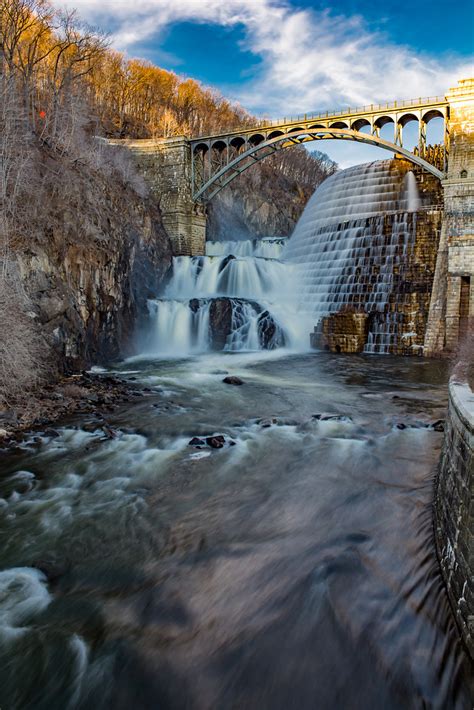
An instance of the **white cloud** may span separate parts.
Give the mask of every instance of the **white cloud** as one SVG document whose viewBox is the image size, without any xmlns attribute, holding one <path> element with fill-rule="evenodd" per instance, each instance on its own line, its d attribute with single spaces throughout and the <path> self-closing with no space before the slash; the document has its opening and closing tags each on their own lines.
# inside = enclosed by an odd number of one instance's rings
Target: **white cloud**
<svg viewBox="0 0 474 710">
<path fill-rule="evenodd" d="M 376 33 L 369 31 L 361 17 L 336 16 L 328 11 L 301 10 L 283 0 L 157 0 L 54 0 L 59 5 L 76 7 L 82 17 L 93 24 L 115 28 L 112 37 L 114 47 L 139 55 L 140 43 L 155 37 L 158 45 L 163 30 L 173 23 L 184 21 L 212 23 L 224 26 L 243 26 L 245 33 L 245 48 L 260 58 L 255 75 L 238 84 L 232 76 L 221 88 L 231 94 L 251 111 L 277 116 L 320 109 L 335 109 L 349 105 L 354 106 L 420 96 L 442 94 L 459 79 L 472 74 L 472 64 L 455 58 L 438 59 L 419 55 L 408 47 L 395 45 Z"/>
</svg>

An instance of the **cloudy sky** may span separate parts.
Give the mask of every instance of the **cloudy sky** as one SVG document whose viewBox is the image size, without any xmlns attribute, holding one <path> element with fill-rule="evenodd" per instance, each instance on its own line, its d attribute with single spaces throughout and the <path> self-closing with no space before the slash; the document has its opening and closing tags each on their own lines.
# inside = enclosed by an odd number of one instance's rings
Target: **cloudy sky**
<svg viewBox="0 0 474 710">
<path fill-rule="evenodd" d="M 334 0 L 329 3 L 307 0 L 55 0 L 56 4 L 76 8 L 83 19 L 109 33 L 113 46 L 130 56 L 146 58 L 163 67 L 213 85 L 256 115 L 273 117 L 382 102 L 389 100 L 442 94 L 460 78 L 473 76 L 473 54 L 474 4 L 469 0 L 449 4 L 436 0 L 419 0 L 415 3 L 392 0 L 376 3 L 371 0 Z M 345 142 L 325 141 L 324 149 L 343 166 L 386 155 L 374 148 Z"/>
</svg>

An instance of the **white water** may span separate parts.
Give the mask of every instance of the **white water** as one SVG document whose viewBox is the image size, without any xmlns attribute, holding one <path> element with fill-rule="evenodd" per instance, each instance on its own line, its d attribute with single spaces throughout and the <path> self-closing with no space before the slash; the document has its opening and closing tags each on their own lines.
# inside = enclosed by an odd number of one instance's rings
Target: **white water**
<svg viewBox="0 0 474 710">
<path fill-rule="evenodd" d="M 235 256 L 260 257 L 270 259 L 280 259 L 287 238 L 269 237 L 261 239 L 236 241 L 208 241 L 206 244 L 206 255 L 211 256 L 225 256 L 231 254 Z"/>
<path fill-rule="evenodd" d="M 420 207 L 416 177 L 395 161 L 379 161 L 339 172 L 330 177 L 316 190 L 298 223 L 291 239 L 267 238 L 259 240 L 207 242 L 205 256 L 174 258 L 172 275 L 162 296 L 149 302 L 151 327 L 143 347 L 145 356 L 184 356 L 217 348 L 230 351 L 251 351 L 284 346 L 300 350 L 309 349 L 309 332 L 327 315 L 348 307 L 371 313 L 366 352 L 388 352 L 397 346 L 400 320 L 394 299 L 415 234 L 413 213 Z M 224 307 L 228 325 L 231 307 L 231 327 L 225 342 L 214 337 L 216 321 L 221 326 Z M 225 306 L 215 300 L 230 299 Z"/>
<path fill-rule="evenodd" d="M 149 301 L 151 328 L 144 346 L 144 356 L 182 356 L 211 350 L 213 341 L 211 324 L 213 304 L 217 299 L 228 298 L 232 310 L 231 331 L 221 349 L 228 351 L 252 351 L 284 346 L 300 350 L 308 350 L 308 335 L 312 323 L 297 316 L 295 294 L 296 290 L 293 278 L 293 267 L 278 260 L 283 248 L 284 238 L 260 240 L 209 242 L 206 251 L 216 255 L 191 257 L 181 256 L 173 258 L 173 271 L 162 298 Z M 273 328 L 272 322 L 275 326 L 274 334 L 264 339 L 261 329 Z"/>
<path fill-rule="evenodd" d="M 314 326 L 325 316 L 347 306 L 372 314 L 366 352 L 387 352 L 397 344 L 399 320 L 395 304 L 390 303 L 396 277 L 402 270 L 415 236 L 413 217 L 407 214 L 420 206 L 415 176 L 410 172 L 405 175 L 394 166 L 393 161 L 380 161 L 375 163 L 349 168 L 330 177 L 318 188 L 308 203 L 284 252 L 284 258 L 295 264 L 300 308 L 312 314 Z M 387 223 L 386 213 L 394 213 Z"/>
</svg>

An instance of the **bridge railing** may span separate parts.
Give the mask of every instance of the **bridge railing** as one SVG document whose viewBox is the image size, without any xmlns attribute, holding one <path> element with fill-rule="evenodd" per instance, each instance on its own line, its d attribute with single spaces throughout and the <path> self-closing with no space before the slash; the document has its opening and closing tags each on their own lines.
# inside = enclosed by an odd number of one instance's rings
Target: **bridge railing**
<svg viewBox="0 0 474 710">
<path fill-rule="evenodd" d="M 314 113 L 309 113 L 277 119 L 257 119 L 257 123 L 251 127 L 247 126 L 243 126 L 231 129 L 227 133 L 231 134 L 251 131 L 261 128 L 266 128 L 290 123 L 303 122 L 340 116 L 355 115 L 367 113 L 377 113 L 389 110 L 419 106 L 437 105 L 447 103 L 446 96 L 436 96 L 432 97 L 421 97 L 414 99 L 394 101 L 383 104 L 372 104 L 356 108 L 347 107 L 347 109 L 336 111 L 329 111 Z M 193 136 L 192 140 L 206 137 L 210 134 L 202 134 L 197 136 Z"/>
</svg>

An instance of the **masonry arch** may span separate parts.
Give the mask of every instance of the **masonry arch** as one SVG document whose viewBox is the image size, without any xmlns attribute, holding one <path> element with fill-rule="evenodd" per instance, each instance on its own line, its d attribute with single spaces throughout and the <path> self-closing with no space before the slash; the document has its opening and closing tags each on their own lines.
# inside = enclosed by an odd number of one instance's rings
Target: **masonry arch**
<svg viewBox="0 0 474 710">
<path fill-rule="evenodd" d="M 240 174 L 257 162 L 273 154 L 278 150 L 285 149 L 291 147 L 296 143 L 326 139 L 347 140 L 354 141 L 376 146 L 390 152 L 402 155 L 411 162 L 419 166 L 439 179 L 443 179 L 444 173 L 419 156 L 392 142 L 375 135 L 349 129 L 333 128 L 295 129 L 271 138 L 269 137 L 257 145 L 245 144 L 244 138 L 236 137 L 230 142 L 235 144 L 237 152 L 227 164 L 200 182 L 195 171 L 194 194 L 194 200 L 208 201 Z M 195 155 L 197 149 L 203 144 L 198 144 L 193 154 Z M 389 121 L 393 123 L 393 117 Z"/>
</svg>

